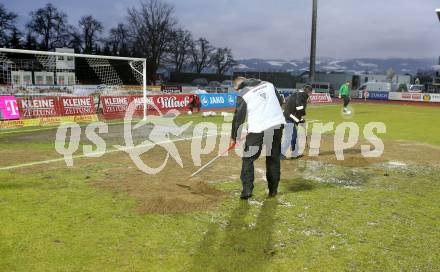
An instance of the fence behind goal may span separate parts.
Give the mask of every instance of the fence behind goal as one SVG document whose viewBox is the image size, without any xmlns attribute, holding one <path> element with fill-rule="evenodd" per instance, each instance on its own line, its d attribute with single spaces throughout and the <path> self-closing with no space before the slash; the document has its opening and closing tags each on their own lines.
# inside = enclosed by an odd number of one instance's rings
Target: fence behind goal
<svg viewBox="0 0 440 272">
<path fill-rule="evenodd" d="M 29 101 L 40 100 L 44 97 L 59 97 L 56 99 L 66 99 L 70 97 L 93 97 L 95 105 L 99 106 L 100 96 L 145 95 L 146 91 L 146 59 L 76 54 L 70 49 L 64 48 L 58 49 L 54 52 L 7 49 L 0 48 L 0 96 L 12 95 L 19 99 Z"/>
</svg>

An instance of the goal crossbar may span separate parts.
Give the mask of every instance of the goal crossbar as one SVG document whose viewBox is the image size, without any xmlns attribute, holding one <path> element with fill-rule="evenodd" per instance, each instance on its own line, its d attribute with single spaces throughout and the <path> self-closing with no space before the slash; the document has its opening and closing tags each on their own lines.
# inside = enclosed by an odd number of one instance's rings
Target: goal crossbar
<svg viewBox="0 0 440 272">
<path fill-rule="evenodd" d="M 135 61 L 146 62 L 146 59 L 142 58 L 121 57 L 115 56 L 105 56 L 99 55 L 81 54 L 76 53 L 54 52 L 40 51 L 32 50 L 14 49 L 4 48 L 0 48 L 0 53 L 2 52 L 7 53 L 11 53 L 28 54 L 32 55 L 39 54 L 37 55 L 58 56 L 67 56 L 85 58 L 105 59 L 112 60 L 116 60 Z"/>
</svg>

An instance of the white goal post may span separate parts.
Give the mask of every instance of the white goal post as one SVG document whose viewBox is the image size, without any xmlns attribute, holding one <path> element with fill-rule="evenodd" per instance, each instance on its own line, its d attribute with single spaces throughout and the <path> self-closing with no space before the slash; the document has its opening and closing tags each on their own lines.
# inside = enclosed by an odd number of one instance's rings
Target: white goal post
<svg viewBox="0 0 440 272">
<path fill-rule="evenodd" d="M 136 58 L 112 56 L 77 54 L 71 49 L 65 48 L 61 48 L 54 52 L 0 48 L 0 94 L 31 95 L 35 94 L 37 89 L 40 94 L 50 91 L 53 96 L 54 90 L 58 90 L 59 95 L 63 95 L 63 90 L 68 90 L 83 85 L 97 85 L 104 92 L 108 94 L 116 94 L 131 87 L 143 93 L 143 117 L 147 118 L 147 84 L 146 59 L 142 58 Z"/>
</svg>

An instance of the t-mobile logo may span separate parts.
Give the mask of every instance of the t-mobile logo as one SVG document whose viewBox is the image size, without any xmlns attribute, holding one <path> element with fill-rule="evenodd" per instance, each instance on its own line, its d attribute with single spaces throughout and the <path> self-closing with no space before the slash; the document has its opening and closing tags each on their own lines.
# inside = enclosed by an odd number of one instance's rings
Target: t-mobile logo
<svg viewBox="0 0 440 272">
<path fill-rule="evenodd" d="M 11 115 L 14 116 L 18 115 L 18 108 L 16 100 L 5 100 L 6 111 Z"/>
<path fill-rule="evenodd" d="M 20 115 L 16 99 L 12 96 L 0 96 L 0 119 L 3 120 L 11 120 L 20 119 Z"/>
</svg>

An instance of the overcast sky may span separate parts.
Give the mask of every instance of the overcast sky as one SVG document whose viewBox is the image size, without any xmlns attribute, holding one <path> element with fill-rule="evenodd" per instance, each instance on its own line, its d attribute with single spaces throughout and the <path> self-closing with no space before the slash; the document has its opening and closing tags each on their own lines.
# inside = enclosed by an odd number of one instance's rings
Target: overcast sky
<svg viewBox="0 0 440 272">
<path fill-rule="evenodd" d="M 397 57 L 402 58 L 437 57 L 440 53 L 440 24 L 434 10 L 440 7 L 440 0 L 320 0 L 318 15 L 318 57 L 351 58 L 369 57 L 374 58 L 386 58 Z M 205 37 L 218 47 L 231 47 L 237 58 L 265 58 L 298 59 L 308 57 L 310 45 L 311 0 L 165 0 L 175 6 L 175 11 L 179 24 L 191 31 L 195 37 Z M 67 13 L 71 24 L 75 24 L 82 15 L 91 14 L 104 23 L 107 30 L 118 23 L 126 21 L 126 9 L 138 4 L 140 0 L 53 0 L 52 3 Z M 25 24 L 29 19 L 29 12 L 45 5 L 49 1 L 33 0 L 0 0 L 6 8 L 20 15 L 20 24 Z"/>
</svg>

